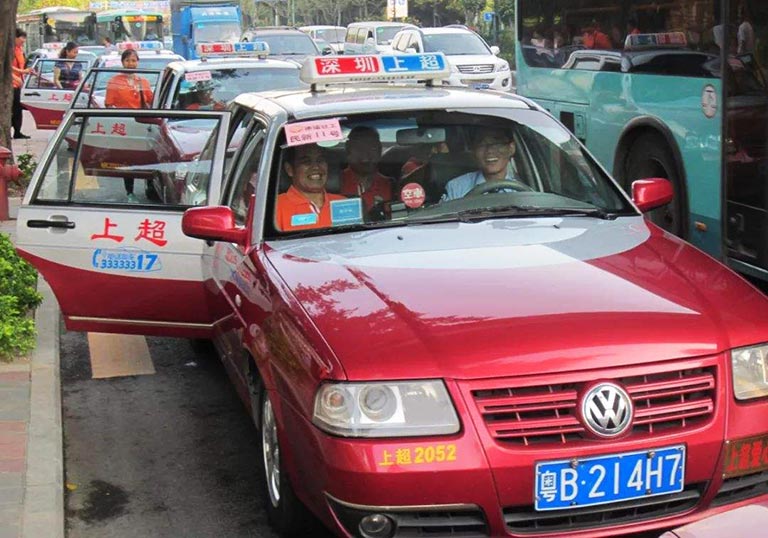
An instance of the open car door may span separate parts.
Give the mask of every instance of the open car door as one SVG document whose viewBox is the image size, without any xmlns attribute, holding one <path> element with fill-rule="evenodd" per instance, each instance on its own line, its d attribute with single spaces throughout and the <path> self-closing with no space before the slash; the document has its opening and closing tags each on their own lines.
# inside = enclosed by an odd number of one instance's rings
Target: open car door
<svg viewBox="0 0 768 538">
<path fill-rule="evenodd" d="M 77 86 L 77 82 L 65 83 L 60 87 L 56 85 L 54 69 L 63 64 L 84 76 L 88 68 L 88 62 L 72 60 L 68 61 L 49 59 L 38 59 L 33 65 L 33 73 L 25 77 L 20 99 L 23 106 L 30 111 L 38 129 L 47 130 L 56 129 L 60 124 L 65 112 L 71 104 Z"/>
<path fill-rule="evenodd" d="M 92 108 L 106 108 L 105 101 L 107 85 L 115 76 L 129 73 L 147 80 L 152 95 L 148 96 L 145 108 L 154 108 L 153 98 L 157 96 L 162 73 L 162 70 L 142 69 L 104 68 L 92 68 L 87 74 L 83 83 L 76 91 L 72 100 L 71 108 L 85 109 Z"/>
<path fill-rule="evenodd" d="M 19 210 L 17 225 L 17 249 L 47 280 L 57 297 L 68 328 L 75 330 L 194 337 L 210 336 L 213 321 L 206 305 L 201 260 L 204 242 L 183 235 L 180 222 L 185 208 L 219 198 L 230 112 L 180 112 L 149 110 L 71 110 L 48 146 Z M 173 187 L 176 196 L 163 199 L 146 196 L 147 182 L 158 181 Z M 128 140 L 121 125 L 130 121 L 144 128 L 144 138 Z"/>
</svg>

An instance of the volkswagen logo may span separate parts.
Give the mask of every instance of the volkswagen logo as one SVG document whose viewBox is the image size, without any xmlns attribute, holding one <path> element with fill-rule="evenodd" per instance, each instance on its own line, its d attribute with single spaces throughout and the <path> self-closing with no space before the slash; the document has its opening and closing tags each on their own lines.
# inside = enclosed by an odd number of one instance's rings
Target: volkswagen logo
<svg viewBox="0 0 768 538">
<path fill-rule="evenodd" d="M 632 423 L 633 411 L 631 399 L 625 390 L 614 383 L 604 382 L 593 386 L 583 397 L 581 403 L 581 415 L 586 428 L 595 435 L 602 438 L 612 438 L 625 433 Z"/>
</svg>

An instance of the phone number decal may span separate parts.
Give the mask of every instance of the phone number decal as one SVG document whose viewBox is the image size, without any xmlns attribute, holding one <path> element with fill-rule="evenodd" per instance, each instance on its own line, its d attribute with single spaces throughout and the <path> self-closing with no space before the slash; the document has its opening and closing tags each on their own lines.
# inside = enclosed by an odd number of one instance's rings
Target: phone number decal
<svg viewBox="0 0 768 538">
<path fill-rule="evenodd" d="M 92 258 L 92 264 L 94 268 L 106 271 L 139 272 L 150 272 L 162 270 L 162 263 L 158 254 L 139 250 L 117 249 L 95 249 Z"/>
<path fill-rule="evenodd" d="M 455 444 L 438 444 L 433 445 L 387 449 L 383 450 L 378 459 L 378 466 L 385 466 L 398 465 L 402 466 L 428 464 L 450 462 L 457 460 L 457 448 Z"/>
</svg>

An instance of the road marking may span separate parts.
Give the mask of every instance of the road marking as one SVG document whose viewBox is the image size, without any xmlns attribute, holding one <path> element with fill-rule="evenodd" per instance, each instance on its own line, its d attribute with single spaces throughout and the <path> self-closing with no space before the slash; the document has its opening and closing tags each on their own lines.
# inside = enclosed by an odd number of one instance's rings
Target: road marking
<svg viewBox="0 0 768 538">
<path fill-rule="evenodd" d="M 100 333 L 88 333 L 92 374 L 93 379 L 127 376 L 155 374 L 155 369 L 144 336 Z"/>
</svg>

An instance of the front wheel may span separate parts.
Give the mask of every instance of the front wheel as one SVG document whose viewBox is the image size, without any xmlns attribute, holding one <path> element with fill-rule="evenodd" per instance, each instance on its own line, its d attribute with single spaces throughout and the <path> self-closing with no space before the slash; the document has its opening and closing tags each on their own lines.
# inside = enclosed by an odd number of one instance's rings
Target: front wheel
<svg viewBox="0 0 768 538">
<path fill-rule="evenodd" d="M 649 133 L 639 136 L 631 147 L 626 160 L 625 171 L 625 187 L 630 193 L 632 181 L 657 177 L 668 179 L 672 185 L 674 193 L 674 198 L 670 203 L 647 213 L 647 218 L 663 229 L 679 237 L 685 237 L 686 229 L 686 222 L 684 192 L 676 161 L 669 147 L 669 143 L 659 135 Z"/>
<path fill-rule="evenodd" d="M 271 525 L 282 538 L 293 538 L 322 535 L 324 532 L 317 521 L 296 496 L 283 465 L 278 430 L 278 421 L 269 395 L 266 390 L 262 389 L 260 397 L 260 420 L 261 430 L 260 434 L 262 462 L 267 496 L 266 503 L 268 517 Z"/>
</svg>

